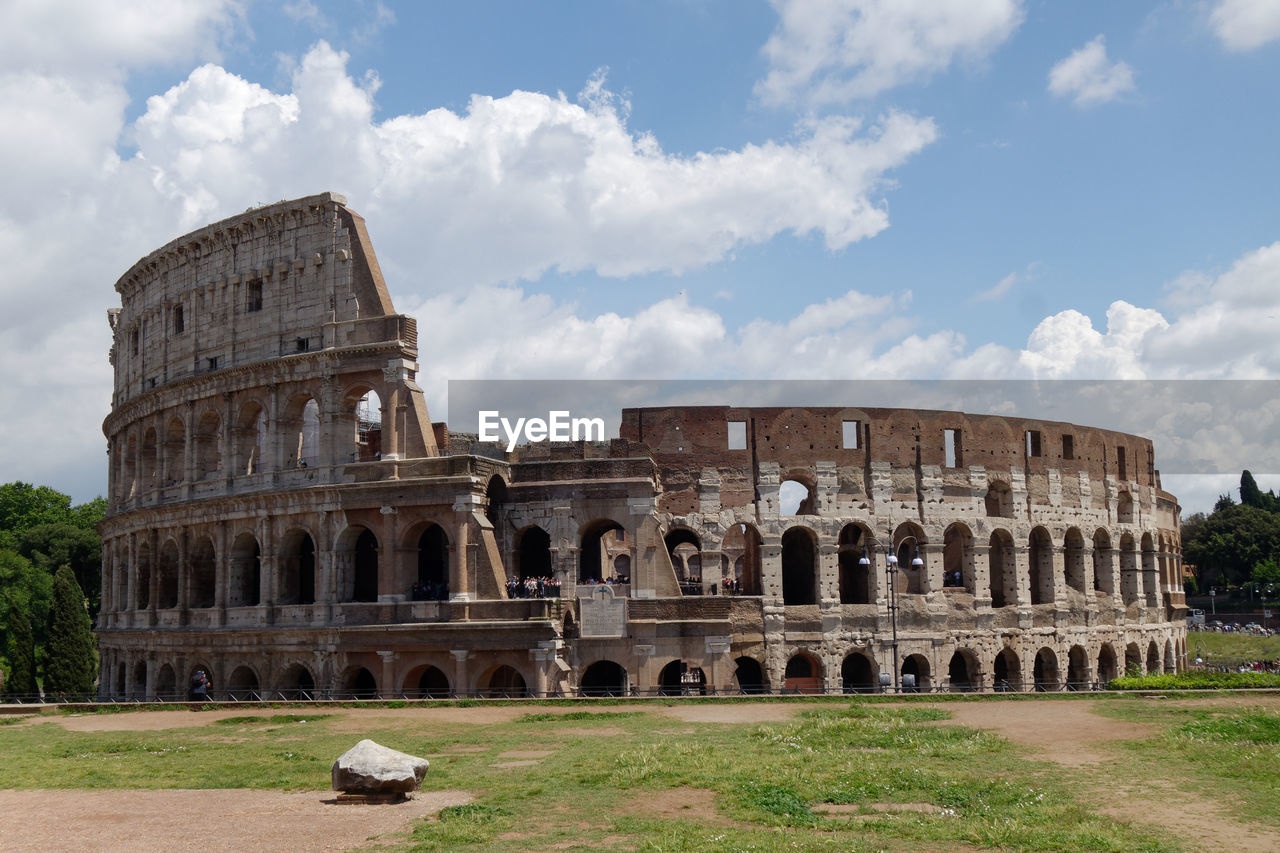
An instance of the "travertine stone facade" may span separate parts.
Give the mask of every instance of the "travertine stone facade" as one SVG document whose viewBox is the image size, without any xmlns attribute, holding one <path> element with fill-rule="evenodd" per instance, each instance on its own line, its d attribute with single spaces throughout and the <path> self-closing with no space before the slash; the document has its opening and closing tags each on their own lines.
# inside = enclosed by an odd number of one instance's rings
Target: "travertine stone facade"
<svg viewBox="0 0 1280 853">
<path fill-rule="evenodd" d="M 141 260 L 120 279 L 121 309 L 113 310 L 115 395 L 109 418 L 110 512 L 104 524 L 103 607 L 99 622 L 103 697 L 154 698 L 181 695 L 196 668 L 212 673 L 215 695 L 495 695 L 762 690 L 1009 689 L 1084 687 L 1128 669 L 1175 670 L 1185 658 L 1185 637 L 1176 500 L 1161 490 L 1149 440 L 1059 422 L 897 409 L 688 407 L 626 410 L 620 438 L 603 444 L 533 445 L 506 455 L 431 423 L 417 384 L 417 323 L 394 312 L 363 222 L 338 195 L 325 194 L 258 208 L 180 238 Z"/>
</svg>

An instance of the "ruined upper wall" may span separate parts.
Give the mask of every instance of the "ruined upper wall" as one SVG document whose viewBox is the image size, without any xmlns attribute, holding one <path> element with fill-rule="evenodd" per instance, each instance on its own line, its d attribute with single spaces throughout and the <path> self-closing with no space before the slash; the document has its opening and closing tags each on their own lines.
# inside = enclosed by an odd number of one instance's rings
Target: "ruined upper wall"
<svg viewBox="0 0 1280 853">
<path fill-rule="evenodd" d="M 324 193 L 249 210 L 180 237 L 138 261 L 116 284 L 123 306 L 109 315 L 114 331 L 115 405 L 176 380 L 257 361 L 342 346 L 399 340 L 416 349 L 416 329 L 412 318 L 396 316 L 362 218 L 347 208 L 342 195 Z"/>
</svg>

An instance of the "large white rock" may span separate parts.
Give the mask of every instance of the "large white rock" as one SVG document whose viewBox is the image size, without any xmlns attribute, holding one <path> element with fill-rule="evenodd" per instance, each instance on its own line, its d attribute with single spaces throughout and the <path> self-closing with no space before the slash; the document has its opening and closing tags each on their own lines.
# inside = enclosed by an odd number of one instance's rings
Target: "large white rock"
<svg viewBox="0 0 1280 853">
<path fill-rule="evenodd" d="M 418 789 L 429 767 L 427 760 L 382 746 L 371 740 L 366 739 L 359 742 L 336 760 L 331 769 L 332 790 L 350 793 L 383 793 L 410 792 Z"/>
</svg>

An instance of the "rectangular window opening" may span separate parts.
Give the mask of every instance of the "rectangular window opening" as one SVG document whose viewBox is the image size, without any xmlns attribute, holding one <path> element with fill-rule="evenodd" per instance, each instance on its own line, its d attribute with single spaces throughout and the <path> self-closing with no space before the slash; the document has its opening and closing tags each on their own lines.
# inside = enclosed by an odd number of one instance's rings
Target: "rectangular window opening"
<svg viewBox="0 0 1280 853">
<path fill-rule="evenodd" d="M 185 322 L 183 306 L 179 305 L 174 307 L 173 312 L 173 328 L 174 334 L 182 334 L 185 329 Z"/>
<path fill-rule="evenodd" d="M 1037 458 L 1041 456 L 1041 433 L 1037 430 L 1026 430 L 1026 455 L 1031 458 Z"/>
<path fill-rule="evenodd" d="M 207 358 L 207 369 L 211 371 L 218 369 L 219 363 L 219 358 L 215 356 Z"/>
<path fill-rule="evenodd" d="M 944 438 L 945 467 L 951 468 L 960 467 L 962 464 L 960 430 L 956 429 L 944 429 Z"/>
<path fill-rule="evenodd" d="M 728 450 L 745 450 L 747 447 L 746 430 L 746 421 L 727 421 Z"/>
<path fill-rule="evenodd" d="M 309 348 L 309 339 L 304 337 L 296 338 L 296 352 L 306 352 Z"/>
<path fill-rule="evenodd" d="M 851 421 L 847 420 L 842 422 L 842 444 L 844 449 L 859 449 L 859 430 L 860 422 L 855 420 Z"/>
<path fill-rule="evenodd" d="M 263 306 L 263 290 L 261 280 L 247 282 L 246 288 L 246 312 L 252 312 L 262 311 Z"/>
<path fill-rule="evenodd" d="M 1074 460 L 1074 439 L 1072 435 L 1064 434 L 1062 437 L 1062 458 L 1065 460 Z"/>
<path fill-rule="evenodd" d="M 133 329 L 130 333 L 130 342 L 132 355 L 137 356 L 139 352 L 140 342 L 140 335 L 138 329 Z"/>
</svg>

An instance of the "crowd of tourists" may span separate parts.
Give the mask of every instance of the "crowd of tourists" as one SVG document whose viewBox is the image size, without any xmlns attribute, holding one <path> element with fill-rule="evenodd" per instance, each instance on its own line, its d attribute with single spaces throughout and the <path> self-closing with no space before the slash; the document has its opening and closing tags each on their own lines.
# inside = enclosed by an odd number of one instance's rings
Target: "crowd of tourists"
<svg viewBox="0 0 1280 853">
<path fill-rule="evenodd" d="M 553 577 L 537 577 L 519 578 L 509 577 L 506 584 L 508 597 L 512 599 L 523 598 L 559 598 L 561 594 L 561 584 L 559 580 Z"/>
</svg>

